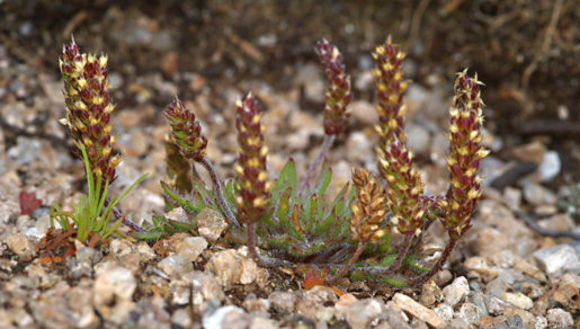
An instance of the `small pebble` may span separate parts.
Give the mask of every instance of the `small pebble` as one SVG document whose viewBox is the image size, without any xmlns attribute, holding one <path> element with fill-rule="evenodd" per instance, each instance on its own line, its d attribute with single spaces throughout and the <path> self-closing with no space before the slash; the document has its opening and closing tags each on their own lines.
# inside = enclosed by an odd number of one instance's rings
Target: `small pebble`
<svg viewBox="0 0 580 329">
<path fill-rule="evenodd" d="M 202 236 L 210 241 L 214 241 L 218 240 L 218 239 L 228 226 L 228 224 L 223 216 L 218 212 L 209 208 L 205 208 L 196 216 L 196 220 L 198 225 L 198 230 L 201 236 Z"/>
<path fill-rule="evenodd" d="M 457 278 L 449 285 L 443 288 L 444 301 L 451 306 L 455 306 L 465 298 L 469 292 L 469 285 L 467 279 L 462 276 Z"/>
<path fill-rule="evenodd" d="M 415 317 L 427 323 L 431 326 L 437 328 L 443 328 L 446 326 L 446 322 L 437 315 L 433 310 L 429 309 L 407 296 L 400 293 L 396 293 L 393 298 L 393 302 L 397 305 L 403 310 L 409 313 Z"/>
<path fill-rule="evenodd" d="M 11 235 L 6 238 L 6 243 L 9 249 L 13 252 L 23 261 L 27 261 L 31 260 L 34 254 L 34 247 L 25 235 L 21 233 L 17 233 Z"/>
<path fill-rule="evenodd" d="M 157 264 L 158 268 L 162 270 L 166 274 L 170 277 L 175 278 L 181 277 L 186 273 L 193 271 L 193 267 L 192 263 L 181 256 L 176 254 L 167 256 L 167 257 L 163 259 Z"/>
<path fill-rule="evenodd" d="M 512 292 L 505 292 L 502 298 L 503 300 L 512 304 L 519 308 L 523 309 L 524 310 L 528 310 L 532 308 L 533 306 L 533 302 L 529 297 L 525 295 L 520 292 L 510 293 Z"/>
<path fill-rule="evenodd" d="M 545 271 L 547 275 L 554 277 L 560 277 L 564 272 L 569 272 L 580 275 L 580 259 L 574 248 L 566 244 L 564 245 L 559 245 L 543 248 L 538 250 L 533 253 L 534 258 L 541 269 Z"/>
<path fill-rule="evenodd" d="M 559 155 L 556 151 L 549 151 L 544 154 L 541 162 L 538 168 L 539 173 L 540 177 L 540 181 L 545 182 L 549 182 L 559 174 L 561 169 L 561 161 Z"/>
<path fill-rule="evenodd" d="M 274 291 L 269 295 L 268 299 L 272 308 L 280 311 L 289 313 L 293 311 L 295 306 L 296 300 L 296 296 L 293 292 L 281 291 Z"/>
<path fill-rule="evenodd" d="M 346 314 L 346 320 L 350 326 L 354 329 L 362 329 L 374 326 L 382 319 L 381 315 L 383 315 L 383 308 L 384 304 L 380 302 L 375 299 L 363 299 L 365 300 L 360 300 L 353 303 L 348 307 Z"/>
<path fill-rule="evenodd" d="M 204 313 L 202 320 L 202 324 L 205 329 L 238 329 L 247 328 L 249 324 L 249 318 L 243 309 L 236 306 L 231 305 L 227 305 L 220 308 L 210 314 Z"/>
<path fill-rule="evenodd" d="M 548 327 L 556 329 L 572 328 L 574 324 L 572 316 L 569 312 L 567 312 L 560 308 L 555 308 L 547 311 L 546 317 L 548 322 Z"/>
</svg>

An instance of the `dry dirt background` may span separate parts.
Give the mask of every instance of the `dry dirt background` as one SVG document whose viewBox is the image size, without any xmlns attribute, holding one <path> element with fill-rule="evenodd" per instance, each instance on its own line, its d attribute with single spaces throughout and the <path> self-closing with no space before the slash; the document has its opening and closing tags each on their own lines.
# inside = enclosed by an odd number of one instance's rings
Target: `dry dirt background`
<svg viewBox="0 0 580 329">
<path fill-rule="evenodd" d="M 164 176 L 163 136 L 168 129 L 160 112 L 177 95 L 188 103 L 203 121 L 211 143 L 207 153 L 226 177 L 236 157 L 232 104 L 248 89 L 256 93 L 266 111 L 267 141 L 273 152 L 269 162 L 274 177 L 290 155 L 303 166 L 312 159 L 321 140 L 320 113 L 323 106 L 324 81 L 312 48 L 317 39 L 326 38 L 341 48 L 354 84 L 351 126 L 329 155 L 338 183 L 348 180 L 351 165 L 374 168 L 372 50 L 390 34 L 408 54 L 405 72 L 414 82 L 408 93 L 410 142 L 431 192 L 445 191 L 445 132 L 454 73 L 468 66 L 485 84 L 487 143 L 494 153 L 483 165 L 488 188 L 473 230 L 451 260 L 449 268 L 436 278 L 436 288 L 404 291 L 456 327 L 521 328 L 563 327 L 579 313 L 580 263 L 578 242 L 536 234 L 510 211 L 531 212 L 544 228 L 578 232 L 580 197 L 580 77 L 580 4 L 576 0 L 382 1 L 80 1 L 0 1 L 0 239 L 0 303 L 6 327 L 99 327 L 193 327 L 230 316 L 255 329 L 263 322 L 275 326 L 357 327 L 369 325 L 395 328 L 437 326 L 406 309 L 403 297 L 391 300 L 391 290 L 358 284 L 341 300 L 324 289 L 287 295 L 273 294 L 300 281 L 275 271 L 269 279 L 280 286 L 262 286 L 264 273 L 256 270 L 250 285 L 206 274 L 215 270 L 232 255 L 182 235 L 171 240 L 164 252 L 116 240 L 99 251 L 92 250 L 59 270 L 40 265 L 31 249 L 47 227 L 48 207 L 55 201 L 72 206 L 83 189 L 83 168 L 68 153 L 63 128 L 56 122 L 64 113 L 57 61 L 62 45 L 73 33 L 82 50 L 108 54 L 113 96 L 118 106 L 113 118 L 124 158 L 116 185 L 120 190 L 145 171 L 152 176 L 122 204 L 136 222 L 148 221 L 152 210 L 163 210 L 158 181 Z M 20 215 L 18 193 L 23 190 L 35 192 L 44 205 L 32 215 Z M 118 286 L 135 292 L 127 296 L 106 285 L 111 272 L 124 279 Z M 179 295 L 193 282 L 204 282 L 215 290 Z M 434 233 L 424 249 L 437 250 L 442 240 Z M 172 256 L 196 260 L 193 266 L 171 263 Z M 180 254 L 183 245 L 204 250 L 195 256 Z M 555 268 L 548 261 L 565 257 L 568 263 Z M 200 295 L 200 305 L 183 300 Z M 308 309 L 327 311 L 322 318 Z M 375 316 L 360 312 L 377 308 Z M 496 298 L 509 304 L 493 304 Z M 458 289 L 459 299 L 449 294 Z M 85 301 L 87 308 L 74 308 Z"/>
</svg>

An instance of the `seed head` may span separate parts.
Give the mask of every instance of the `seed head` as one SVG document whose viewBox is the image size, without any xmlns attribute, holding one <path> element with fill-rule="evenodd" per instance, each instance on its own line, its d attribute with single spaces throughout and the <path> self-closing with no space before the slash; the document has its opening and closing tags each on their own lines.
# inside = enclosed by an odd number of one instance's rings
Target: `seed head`
<svg viewBox="0 0 580 329">
<path fill-rule="evenodd" d="M 383 225 L 386 211 L 385 208 L 385 200 L 383 188 L 378 183 L 374 177 L 369 177 L 367 170 L 353 168 L 352 175 L 352 179 L 356 189 L 358 199 L 351 206 L 353 214 L 350 220 L 350 225 L 351 237 L 355 240 L 361 242 L 376 241 L 386 234 Z"/>
<path fill-rule="evenodd" d="M 186 108 L 182 101 L 177 99 L 170 103 L 165 112 L 165 116 L 169 122 L 171 127 L 170 139 L 178 147 L 181 154 L 184 158 L 199 161 L 205 156 L 205 149 L 207 145 L 207 139 L 201 132 L 201 127 L 194 113 Z"/>
<path fill-rule="evenodd" d="M 350 76 L 346 74 L 345 66 L 343 62 L 343 58 L 338 48 L 330 43 L 325 38 L 316 44 L 315 50 L 321 63 L 326 76 L 328 85 L 325 96 L 326 97 L 324 113 L 323 111 L 325 133 L 329 135 L 338 135 L 343 131 L 348 119 L 351 114 L 346 110 L 351 100 L 351 87 Z"/>
<path fill-rule="evenodd" d="M 377 149 L 379 160 L 379 168 L 382 175 L 387 181 L 389 185 L 386 190 L 387 194 L 387 204 L 393 215 L 392 221 L 396 229 L 403 234 L 416 234 L 423 224 L 425 214 L 423 208 L 423 188 L 419 174 L 414 167 L 412 160 L 413 156 L 404 143 L 395 138 L 394 141 L 389 144 L 383 149 Z"/>
<path fill-rule="evenodd" d="M 263 132 L 265 129 L 261 122 L 262 115 L 256 98 L 249 92 L 242 100 L 237 102 L 236 127 L 238 131 L 238 141 L 240 149 L 238 162 L 234 169 L 238 175 L 240 191 L 236 198 L 236 202 L 238 207 L 238 218 L 242 221 L 248 223 L 257 221 L 261 218 L 265 211 L 265 207 L 270 198 L 271 182 L 268 181 L 268 174 L 266 163 L 268 150 L 264 143 L 264 139 Z"/>
<path fill-rule="evenodd" d="M 403 101 L 403 95 L 408 86 L 409 81 L 403 79 L 402 70 L 402 63 L 406 55 L 399 51 L 397 46 L 392 43 L 391 37 L 389 37 L 384 44 L 377 47 L 372 55 L 376 62 L 376 66 L 373 72 L 375 76 L 378 102 L 376 106 L 376 110 L 379 115 L 379 123 L 376 128 L 380 138 L 379 144 L 382 150 L 388 144 L 392 142 L 395 138 L 402 142 L 406 141 L 406 136 L 404 132 L 405 115 L 407 108 Z"/>
<path fill-rule="evenodd" d="M 480 160 L 486 157 L 490 152 L 481 145 L 482 139 L 481 130 L 483 123 L 482 109 L 485 105 L 481 99 L 480 86 L 484 85 L 477 79 L 477 73 L 473 78 L 466 75 L 468 70 L 458 73 L 455 83 L 455 94 L 450 112 L 449 136 L 450 144 L 450 151 L 447 160 L 451 183 L 444 204 L 447 214 L 442 221 L 452 239 L 459 239 L 471 225 L 471 216 L 481 195 L 481 183 L 482 179 L 478 174 Z"/>
<path fill-rule="evenodd" d="M 107 91 L 110 86 L 108 82 L 107 57 L 103 55 L 99 57 L 92 54 L 81 53 L 73 38 L 70 43 L 63 46 L 62 58 L 59 60 L 60 68 L 64 80 L 66 112 L 66 116 L 62 122 L 69 128 L 79 155 L 81 146 L 85 146 L 89 161 L 89 166 L 96 176 L 100 175 L 102 180 L 111 183 L 115 178 L 115 169 L 121 160 L 114 150 L 114 144 L 117 138 L 111 135 L 112 127 L 110 123 L 110 114 L 115 108 Z"/>
</svg>

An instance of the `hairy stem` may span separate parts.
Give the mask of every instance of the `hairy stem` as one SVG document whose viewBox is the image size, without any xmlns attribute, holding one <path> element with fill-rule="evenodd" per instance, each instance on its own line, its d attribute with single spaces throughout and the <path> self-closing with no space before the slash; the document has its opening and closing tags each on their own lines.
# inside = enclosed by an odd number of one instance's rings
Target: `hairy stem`
<svg viewBox="0 0 580 329">
<path fill-rule="evenodd" d="M 144 232 L 145 230 L 143 227 L 131 221 L 126 217 L 128 216 L 123 216 L 120 210 L 115 206 L 112 210 L 113 216 L 115 221 L 122 219 L 122 224 L 125 225 L 135 232 Z M 110 202 L 108 198 L 105 201 L 104 207 L 107 207 L 109 203 Z"/>
<path fill-rule="evenodd" d="M 445 248 L 441 256 L 437 262 L 433 265 L 430 271 L 424 274 L 418 276 L 409 280 L 408 283 L 410 285 L 417 285 L 421 284 L 425 282 L 434 275 L 441 270 L 442 267 L 445 263 L 451 252 L 456 244 L 457 240 L 453 239 L 450 239 Z"/>
<path fill-rule="evenodd" d="M 385 268 L 380 266 L 364 267 L 357 267 L 352 270 L 360 270 L 366 274 L 376 276 L 385 275 L 390 274 L 396 271 L 401 267 L 402 263 L 410 248 L 412 239 L 414 235 L 412 234 L 406 234 L 403 242 L 396 256 L 391 265 Z"/>
<path fill-rule="evenodd" d="M 362 242 L 359 242 L 357 248 L 352 256 L 345 265 L 345 266 L 340 269 L 335 275 L 331 277 L 326 280 L 326 284 L 330 286 L 336 284 L 338 280 L 344 276 L 352 267 L 353 265 L 358 259 L 362 253 L 366 246 L 366 243 Z"/>
<path fill-rule="evenodd" d="M 237 227 L 241 227 L 241 226 L 234 215 L 229 206 L 226 202 L 223 195 L 223 188 L 222 183 L 210 161 L 205 157 L 200 160 L 195 160 L 198 162 L 206 169 L 210 176 L 212 182 L 216 191 L 216 198 L 220 207 L 224 213 L 229 224 Z"/>
<path fill-rule="evenodd" d="M 253 222 L 248 222 L 246 225 L 246 242 L 248 249 L 249 255 L 254 261 L 258 263 L 260 259 L 260 257 L 257 252 L 256 249 L 256 230 L 255 223 Z"/>
<path fill-rule="evenodd" d="M 320 149 L 319 153 L 315 159 L 311 164 L 307 172 L 302 181 L 298 191 L 299 196 L 303 194 L 309 186 L 311 180 L 322 161 L 325 158 L 333 144 L 336 139 L 336 135 L 325 135 L 322 145 Z"/>
<path fill-rule="evenodd" d="M 400 268 L 404 258 L 407 254 L 411 245 L 411 242 L 414 235 L 412 234 L 406 234 L 404 238 L 403 243 L 400 247 L 398 253 L 393 262 L 390 266 L 385 269 L 385 274 L 391 273 L 398 270 Z"/>
<path fill-rule="evenodd" d="M 248 249 L 249 256 L 260 266 L 269 268 L 278 267 L 292 267 L 292 263 L 277 258 L 263 257 L 258 254 L 256 247 L 256 227 L 255 222 L 250 222 L 246 224 L 246 242 Z"/>
<path fill-rule="evenodd" d="M 377 276 L 390 274 L 400 268 L 402 263 L 410 248 L 413 235 L 411 234 L 406 235 L 402 245 L 398 252 L 398 253 L 394 260 L 389 267 L 375 266 L 357 266 L 355 267 L 351 266 L 355 263 L 349 265 L 350 261 L 346 265 L 329 263 L 330 264 L 318 264 L 326 266 L 340 268 L 340 272 L 342 272 L 344 268 L 348 268 L 343 272 L 356 271 L 361 271 L 368 275 Z M 357 258 L 361 256 L 358 254 Z"/>
</svg>

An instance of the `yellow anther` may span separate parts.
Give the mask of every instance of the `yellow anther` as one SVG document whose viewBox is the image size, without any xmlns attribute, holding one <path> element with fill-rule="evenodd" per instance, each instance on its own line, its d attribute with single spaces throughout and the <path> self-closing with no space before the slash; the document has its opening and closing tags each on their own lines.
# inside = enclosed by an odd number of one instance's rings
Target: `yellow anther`
<svg viewBox="0 0 580 329">
<path fill-rule="evenodd" d="M 244 171 L 242 167 L 238 164 L 237 163 L 234 167 L 234 171 L 240 176 L 243 175 Z"/>
<path fill-rule="evenodd" d="M 265 171 L 261 171 L 258 175 L 258 181 L 262 182 L 266 181 L 268 177 L 268 173 Z"/>
</svg>

